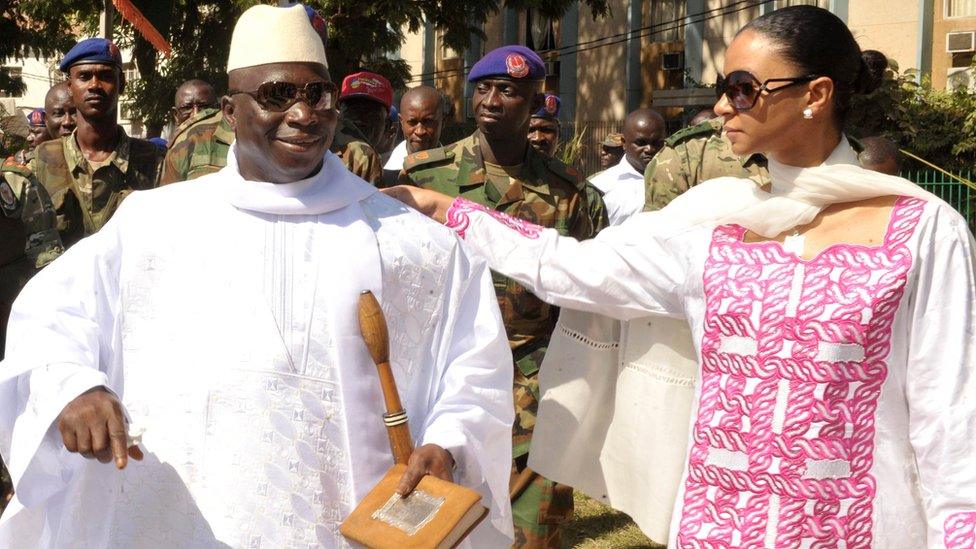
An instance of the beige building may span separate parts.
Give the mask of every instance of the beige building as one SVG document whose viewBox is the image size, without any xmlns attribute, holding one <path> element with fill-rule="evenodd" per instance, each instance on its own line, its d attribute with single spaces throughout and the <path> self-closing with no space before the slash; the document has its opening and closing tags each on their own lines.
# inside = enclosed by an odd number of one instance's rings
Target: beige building
<svg viewBox="0 0 976 549">
<path fill-rule="evenodd" d="M 626 113 L 641 106 L 656 108 L 666 116 L 672 129 L 677 129 L 691 113 L 714 104 L 714 92 L 710 88 L 723 68 L 725 50 L 739 29 L 757 16 L 789 5 L 810 4 L 829 9 L 848 24 L 863 49 L 878 49 L 897 62 L 901 70 L 916 69 L 931 76 L 933 85 L 944 88 L 951 73 L 955 81 L 972 86 L 972 44 L 966 40 L 976 29 L 976 0 L 638 0 L 610 0 L 611 16 L 593 21 L 586 6 L 574 5 L 558 20 L 545 20 L 533 10 L 503 10 L 484 25 L 486 40 L 472 40 L 471 47 L 461 54 L 443 50 L 435 33 L 427 31 L 409 39 L 401 54 L 411 65 L 414 82 L 436 85 L 452 98 L 458 122 L 470 116 L 471 86 L 465 83 L 466 70 L 486 52 L 500 45 L 518 43 L 533 47 L 547 62 L 547 91 L 559 94 L 563 105 L 561 116 L 564 127 L 571 131 L 586 127 L 591 156 L 595 156 L 595 144 L 611 131 L 616 131 Z"/>
</svg>

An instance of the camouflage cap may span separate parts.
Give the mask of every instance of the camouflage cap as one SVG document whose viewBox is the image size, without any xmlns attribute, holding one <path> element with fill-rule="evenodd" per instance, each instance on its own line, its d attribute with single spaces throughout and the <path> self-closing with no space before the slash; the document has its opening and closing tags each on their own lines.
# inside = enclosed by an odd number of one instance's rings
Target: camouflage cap
<svg viewBox="0 0 976 549">
<path fill-rule="evenodd" d="M 600 145 L 610 148 L 619 148 L 623 146 L 623 133 L 609 133 Z"/>
</svg>

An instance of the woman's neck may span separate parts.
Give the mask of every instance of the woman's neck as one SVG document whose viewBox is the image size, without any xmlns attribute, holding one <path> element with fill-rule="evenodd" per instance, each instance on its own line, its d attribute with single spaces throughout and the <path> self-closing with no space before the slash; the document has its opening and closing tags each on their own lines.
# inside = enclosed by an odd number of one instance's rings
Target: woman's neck
<svg viewBox="0 0 976 549">
<path fill-rule="evenodd" d="M 789 145 L 778 150 L 771 151 L 767 154 L 768 158 L 785 165 L 802 168 L 819 166 L 826 160 L 837 147 L 843 134 L 831 124 L 810 128 L 795 140 L 788 141 Z"/>
</svg>

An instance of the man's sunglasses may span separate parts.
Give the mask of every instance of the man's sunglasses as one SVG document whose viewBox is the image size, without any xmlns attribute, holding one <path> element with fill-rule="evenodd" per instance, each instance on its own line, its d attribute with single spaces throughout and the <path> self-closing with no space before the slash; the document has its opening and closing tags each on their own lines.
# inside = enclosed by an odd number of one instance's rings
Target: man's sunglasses
<svg viewBox="0 0 976 549">
<path fill-rule="evenodd" d="M 337 93 L 337 86 L 331 82 L 321 81 L 307 83 L 303 86 L 288 82 L 273 81 L 261 84 L 256 91 L 229 90 L 227 95 L 244 94 L 249 95 L 265 110 L 276 112 L 286 111 L 299 101 L 302 101 L 315 110 L 327 110 L 335 108 Z"/>
<path fill-rule="evenodd" d="M 740 70 L 731 72 L 726 76 L 719 76 L 716 86 L 716 97 L 720 99 L 723 94 L 727 97 L 731 105 L 738 111 L 746 111 L 754 107 L 763 91 L 771 93 L 785 89 L 798 84 L 809 82 L 819 77 L 819 75 L 810 75 L 788 78 L 774 78 L 761 82 L 749 72 Z M 770 87 L 771 83 L 785 82 L 785 84 L 775 87 Z"/>
</svg>

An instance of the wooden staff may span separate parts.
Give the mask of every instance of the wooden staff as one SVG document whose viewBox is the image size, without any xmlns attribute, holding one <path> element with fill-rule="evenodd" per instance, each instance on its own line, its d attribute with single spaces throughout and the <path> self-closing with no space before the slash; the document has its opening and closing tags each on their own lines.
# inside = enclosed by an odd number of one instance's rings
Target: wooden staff
<svg viewBox="0 0 976 549">
<path fill-rule="evenodd" d="M 366 290 L 361 293 L 359 304 L 359 320 L 362 335 L 372 358 L 377 367 L 387 412 L 383 414 L 395 463 L 406 464 L 413 450 L 413 443 L 409 428 L 407 415 L 401 404 L 395 380 L 389 362 L 389 344 L 387 324 L 379 304 L 371 291 Z"/>
</svg>

